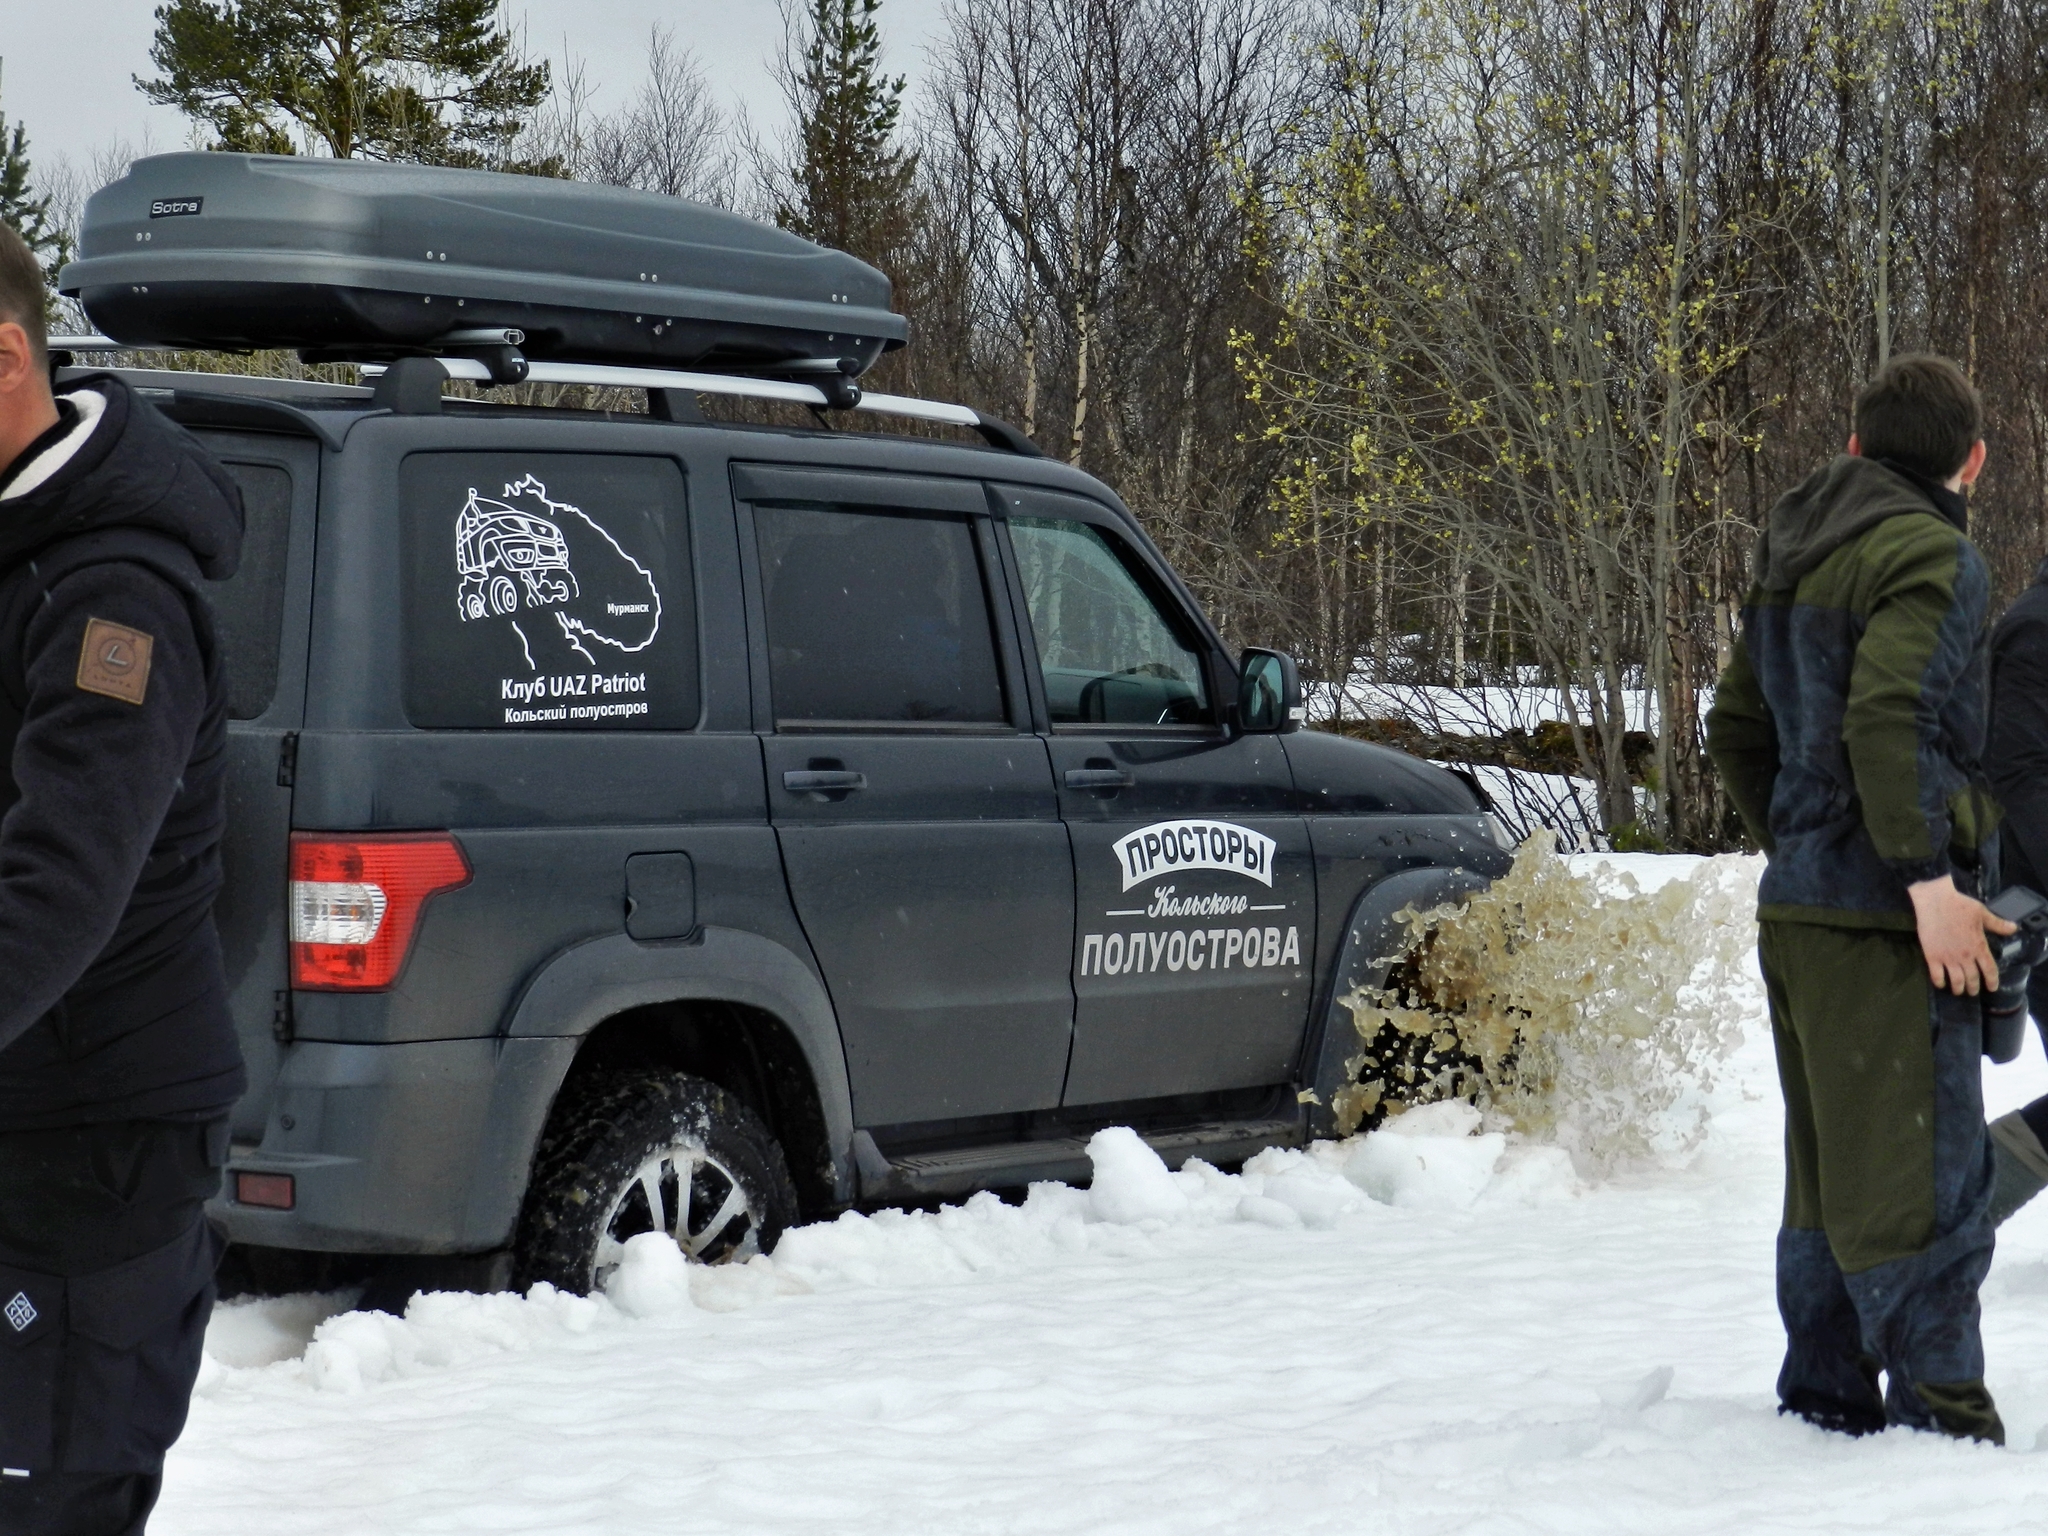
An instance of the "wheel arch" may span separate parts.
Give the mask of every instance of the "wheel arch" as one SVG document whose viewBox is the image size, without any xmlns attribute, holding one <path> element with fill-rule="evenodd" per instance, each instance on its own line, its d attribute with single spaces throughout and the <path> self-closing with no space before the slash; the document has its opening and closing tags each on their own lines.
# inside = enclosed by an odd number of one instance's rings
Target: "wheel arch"
<svg viewBox="0 0 2048 1536">
<path fill-rule="evenodd" d="M 758 1115 L 781 1144 L 806 1215 L 829 1211 L 848 1203 L 838 1193 L 830 1151 L 832 1138 L 799 1041 L 782 1018 L 769 1009 L 724 998 L 687 996 L 629 1007 L 606 1018 L 583 1038 L 556 1098 L 587 1075 L 621 1069 L 652 1068 L 690 1074 L 727 1090 Z"/>
<path fill-rule="evenodd" d="M 1311 1134 L 1320 1138 L 1337 1135 L 1333 1096 L 1344 1084 L 1344 1062 L 1359 1052 L 1360 1042 L 1343 999 L 1359 987 L 1380 987 L 1407 950 L 1405 926 L 1396 915 L 1410 909 L 1426 910 L 1488 888 L 1492 879 L 1465 868 L 1438 866 L 1403 870 L 1372 884 L 1356 898 L 1339 949 L 1320 998 L 1317 1027 L 1306 1056 L 1308 1085 L 1320 1101 L 1307 1104 Z"/>
<path fill-rule="evenodd" d="M 561 1091 L 577 1076 L 609 1067 L 662 1067 L 701 1076 L 732 1092 L 764 1119 L 781 1143 L 807 1216 L 850 1205 L 855 1193 L 850 1092 L 836 1018 L 822 984 L 801 958 L 769 940 L 743 931 L 709 927 L 687 942 L 645 944 L 620 934 L 589 940 L 558 955 L 538 973 L 513 1010 L 507 1036 L 573 1038 L 577 1045 L 548 1094 L 545 1110 L 526 1132 L 526 1167 Z"/>
</svg>

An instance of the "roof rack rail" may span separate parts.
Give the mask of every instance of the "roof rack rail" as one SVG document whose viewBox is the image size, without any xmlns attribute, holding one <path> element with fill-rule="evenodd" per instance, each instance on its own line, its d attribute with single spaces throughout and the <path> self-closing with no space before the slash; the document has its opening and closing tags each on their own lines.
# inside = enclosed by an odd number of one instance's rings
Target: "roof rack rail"
<svg viewBox="0 0 2048 1536">
<path fill-rule="evenodd" d="M 989 444 L 1023 456 L 1043 457 L 1042 450 L 1015 426 L 962 405 L 862 391 L 839 375 L 827 381 L 832 389 L 794 380 L 596 364 L 523 360 L 526 382 L 640 388 L 657 397 L 667 391 L 789 402 L 821 410 L 845 408 L 960 426 L 975 431 Z M 378 404 L 406 413 L 438 409 L 439 380 L 427 378 L 415 365 L 433 363 L 448 378 L 480 383 L 502 382 L 488 362 L 468 356 L 400 358 L 396 364 L 360 363 L 365 381 L 377 381 Z M 50 353 L 106 353 L 139 350 L 100 335 L 49 337 Z"/>
</svg>

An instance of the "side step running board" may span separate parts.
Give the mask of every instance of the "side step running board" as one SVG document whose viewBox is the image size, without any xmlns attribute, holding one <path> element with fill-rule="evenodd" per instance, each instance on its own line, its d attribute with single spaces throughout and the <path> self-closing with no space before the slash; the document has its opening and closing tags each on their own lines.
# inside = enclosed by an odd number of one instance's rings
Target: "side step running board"
<svg viewBox="0 0 2048 1536">
<path fill-rule="evenodd" d="M 854 1133 L 853 1146 L 863 1202 L 962 1194 L 984 1187 L 1014 1187 L 1041 1180 L 1085 1184 L 1093 1177 L 1085 1135 L 885 1156 L 867 1130 Z M 1299 1146 L 1306 1135 L 1300 1119 L 1292 1118 L 1221 1122 L 1141 1135 L 1169 1166 L 1176 1168 L 1195 1156 L 1213 1164 L 1240 1163 L 1268 1146 Z"/>
</svg>

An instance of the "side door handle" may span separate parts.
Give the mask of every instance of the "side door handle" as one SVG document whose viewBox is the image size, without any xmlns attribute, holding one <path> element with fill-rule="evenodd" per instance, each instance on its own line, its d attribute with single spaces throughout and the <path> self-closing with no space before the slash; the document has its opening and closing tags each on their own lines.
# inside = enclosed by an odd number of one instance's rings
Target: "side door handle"
<svg viewBox="0 0 2048 1536">
<path fill-rule="evenodd" d="M 841 769 L 786 770 L 783 775 L 783 783 L 786 790 L 797 793 L 848 792 L 867 788 L 867 781 L 863 772 Z"/>
<path fill-rule="evenodd" d="M 1136 781 L 1133 775 L 1125 769 L 1113 767 L 1085 767 L 1065 770 L 1064 783 L 1068 788 L 1078 790 L 1113 791 L 1133 786 Z"/>
</svg>

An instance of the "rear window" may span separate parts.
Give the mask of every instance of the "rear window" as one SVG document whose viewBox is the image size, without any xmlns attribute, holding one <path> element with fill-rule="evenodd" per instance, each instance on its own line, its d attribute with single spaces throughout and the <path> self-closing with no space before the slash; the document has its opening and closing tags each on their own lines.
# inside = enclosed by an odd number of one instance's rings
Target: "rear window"
<svg viewBox="0 0 2048 1536">
<path fill-rule="evenodd" d="M 688 728 L 700 714 L 695 622 L 684 480 L 670 460 L 602 455 L 450 452 L 412 455 L 400 471 L 404 549 L 405 705 L 412 724 L 433 728 L 589 729 Z"/>
<path fill-rule="evenodd" d="M 207 584 L 227 680 L 229 717 L 240 721 L 258 718 L 266 711 L 276 691 L 293 491 L 292 477 L 280 466 L 223 459 L 223 465 L 242 490 L 245 518 L 244 538 L 238 570 L 228 579 Z"/>
</svg>

